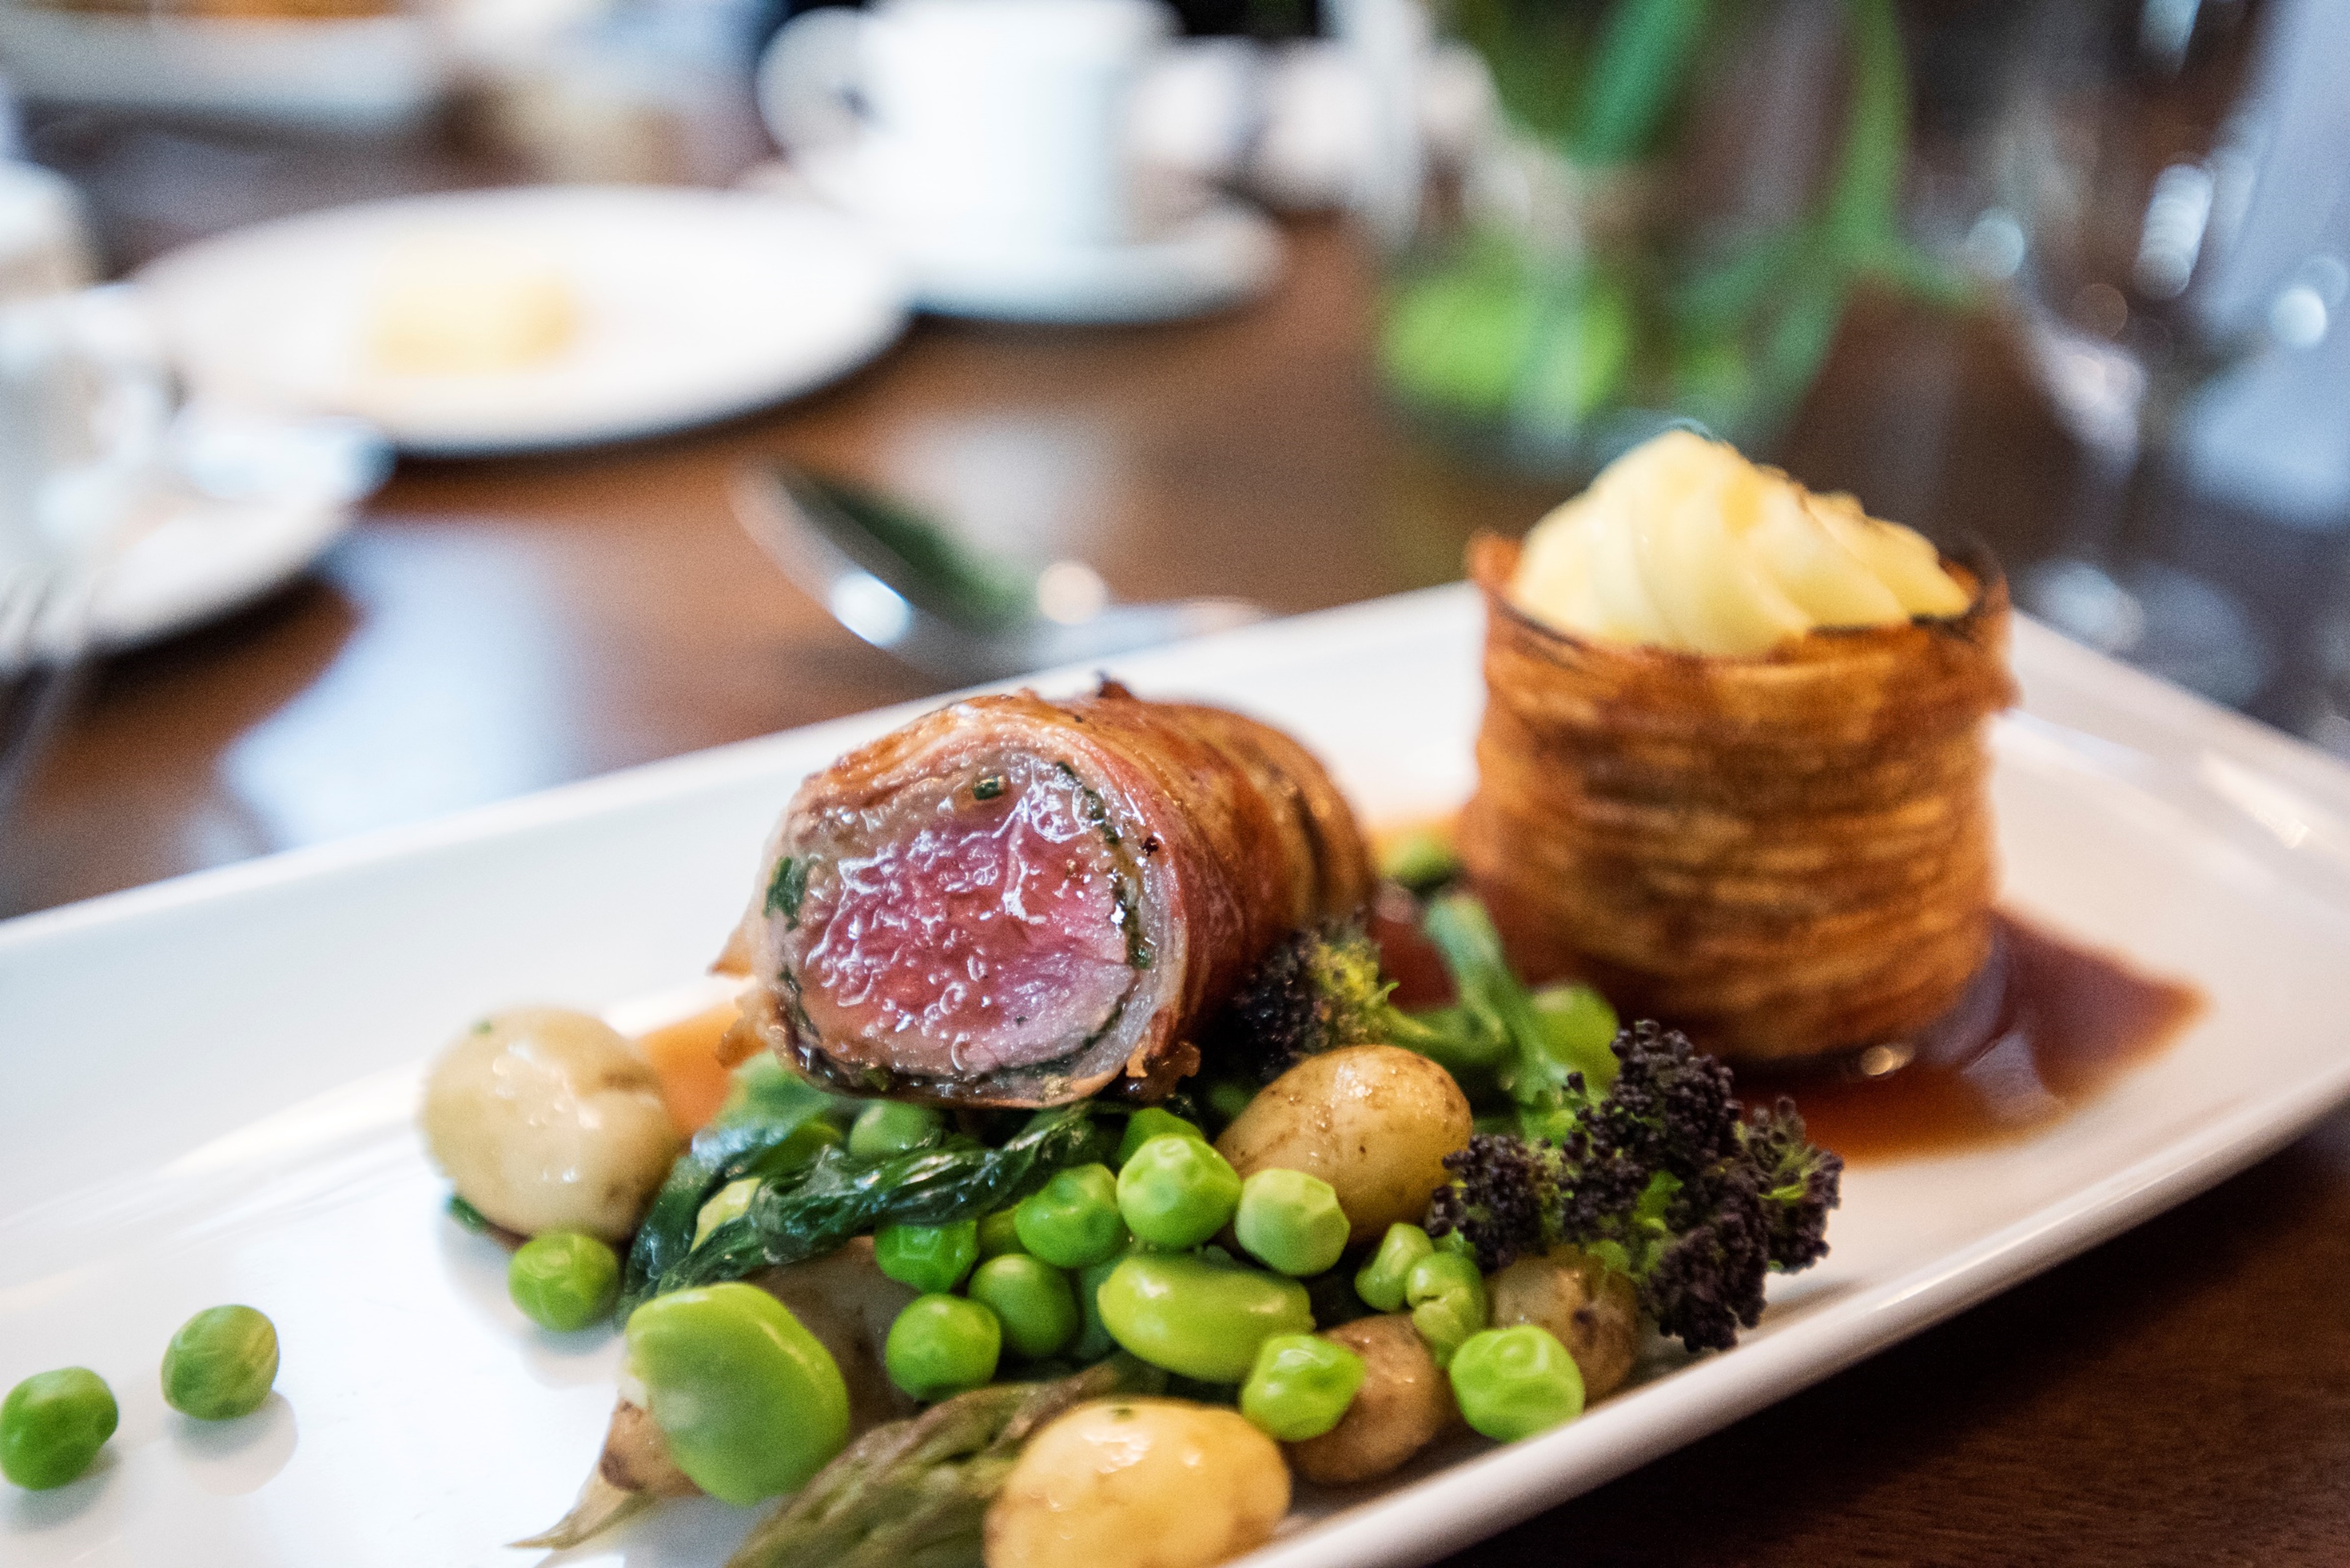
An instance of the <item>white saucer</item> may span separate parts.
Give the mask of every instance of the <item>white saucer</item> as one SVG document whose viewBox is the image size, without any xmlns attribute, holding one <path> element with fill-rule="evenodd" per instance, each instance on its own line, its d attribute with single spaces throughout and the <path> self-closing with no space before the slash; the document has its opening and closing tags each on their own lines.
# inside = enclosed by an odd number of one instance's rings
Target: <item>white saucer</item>
<svg viewBox="0 0 2350 1568">
<path fill-rule="evenodd" d="M 167 255 L 142 271 L 169 342 L 196 390 L 233 406 L 358 416 L 411 453 L 458 457 L 568 447 L 653 435 L 742 414 L 816 388 L 864 362 L 896 338 L 909 313 L 903 267 L 859 225 L 817 205 L 739 192 L 648 187 L 543 187 L 417 197 L 332 209 L 216 236 Z M 364 350 L 365 330 L 386 257 L 406 244 L 452 239 L 525 249 L 554 265 L 573 295 L 579 326 L 551 357 L 519 368 L 464 375 L 401 374 L 376 367 Z"/>
<path fill-rule="evenodd" d="M 122 651 L 194 627 L 255 601 L 306 571 L 348 527 L 360 501 L 378 488 L 390 469 L 390 452 L 375 432 L 348 421 L 286 421 L 229 413 L 198 405 L 182 410 L 168 439 L 169 456 L 161 487 L 126 541 L 108 552 L 88 601 L 88 636 L 98 651 Z M 73 596 L 55 602 L 33 639 L 37 658 L 57 659 L 78 640 Z"/>
<path fill-rule="evenodd" d="M 982 238 L 894 213 L 875 199 L 877 168 L 862 145 L 851 142 L 801 153 L 790 169 L 805 187 L 836 207 L 867 220 L 907 264 L 917 305 L 935 313 L 990 319 L 1067 323 L 1149 322 L 1193 317 L 1243 303 L 1269 289 L 1280 272 L 1283 246 L 1277 229 L 1263 213 L 1240 202 L 1219 198 L 1160 224 L 1144 239 L 1091 245 L 1029 244 Z"/>
<path fill-rule="evenodd" d="M 110 569 L 98 589 L 91 610 L 96 643 L 103 650 L 120 651 L 192 628 L 250 603 L 300 575 L 344 531 L 352 517 L 352 506 L 308 496 L 241 501 L 191 500 L 139 539 Z"/>
</svg>

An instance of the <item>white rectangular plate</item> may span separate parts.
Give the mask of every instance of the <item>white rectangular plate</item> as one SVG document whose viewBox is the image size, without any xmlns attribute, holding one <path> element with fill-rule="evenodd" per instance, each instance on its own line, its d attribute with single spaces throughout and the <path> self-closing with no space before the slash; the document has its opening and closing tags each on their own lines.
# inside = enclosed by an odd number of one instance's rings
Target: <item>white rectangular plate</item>
<svg viewBox="0 0 2350 1568">
<path fill-rule="evenodd" d="M 533 1332 L 504 1300 L 501 1251 L 448 1222 L 410 1123 L 421 1060 L 479 1012 L 536 1000 L 636 1012 L 690 991 L 745 898 L 758 842 L 801 775 L 914 712 L 907 708 L 707 753 L 432 824 L 195 877 L 0 925 L 0 1385 L 60 1364 L 97 1368 L 120 1397 L 122 1428 L 94 1473 L 48 1494 L 0 1490 L 0 1559 L 13 1564 L 490 1564 L 530 1562 L 499 1547 L 562 1513 L 598 1449 L 618 1354 L 611 1337 Z M 1997 797 L 2009 903 L 2057 929 L 2204 988 L 2212 1005 L 2175 1049 L 2025 1143 L 1854 1169 L 1825 1265 L 1780 1284 L 1765 1323 L 1738 1350 L 1672 1369 L 1548 1436 L 1312 1506 L 1254 1563 L 1337 1568 L 1424 1560 L 1578 1492 L 1846 1366 L 2180 1199 L 2277 1147 L 2350 1093 L 2350 774 L 2306 747 L 2020 625 L 2015 656 L 2027 702 L 1996 728 Z M 1368 819 L 1445 809 L 1467 794 L 1480 694 L 1478 607 L 1465 589 L 1447 589 L 1282 623 L 1119 662 L 1139 691 L 1224 701 L 1293 729 L 1328 759 Z M 155 1386 L 162 1345 L 188 1314 L 225 1300 L 261 1305 L 284 1336 L 279 1396 L 256 1417 L 211 1428 L 170 1414 Z M 573 1562 L 716 1565 L 749 1516 L 703 1501 L 674 1506 Z"/>
</svg>

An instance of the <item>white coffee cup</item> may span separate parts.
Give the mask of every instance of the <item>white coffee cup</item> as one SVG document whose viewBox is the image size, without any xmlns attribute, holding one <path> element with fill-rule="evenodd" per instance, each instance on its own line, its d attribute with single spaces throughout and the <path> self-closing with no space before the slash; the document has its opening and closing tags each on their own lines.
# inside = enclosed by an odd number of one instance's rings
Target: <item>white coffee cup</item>
<svg viewBox="0 0 2350 1568">
<path fill-rule="evenodd" d="M 1132 85 L 1170 31 L 1170 15 L 1157 0 L 881 0 L 868 13 L 827 9 L 806 12 L 780 32 L 760 68 L 760 107 L 778 141 L 799 159 L 849 157 L 847 172 L 828 182 L 861 210 L 888 222 L 954 234 L 976 244 L 1048 246 L 1111 244 L 1132 237 L 1136 227 L 1126 123 Z"/>
<path fill-rule="evenodd" d="M 45 168 L 26 162 L 0 160 L 0 303 L 58 294 L 84 286 L 93 280 L 93 266 L 80 198 L 68 180 Z"/>
</svg>

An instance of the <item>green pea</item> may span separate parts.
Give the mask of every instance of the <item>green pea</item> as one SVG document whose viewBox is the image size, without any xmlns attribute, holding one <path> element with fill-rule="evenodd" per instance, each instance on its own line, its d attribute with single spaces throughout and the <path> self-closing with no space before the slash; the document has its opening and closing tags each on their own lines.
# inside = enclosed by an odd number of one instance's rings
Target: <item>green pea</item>
<svg viewBox="0 0 2350 1568">
<path fill-rule="evenodd" d="M 1017 1234 L 1016 1208 L 999 1210 L 978 1220 L 977 1234 L 980 1260 L 983 1262 L 1003 1255 L 1025 1252 L 1025 1248 Z"/>
<path fill-rule="evenodd" d="M 1355 1288 L 1363 1302 L 1379 1313 L 1395 1313 L 1405 1305 L 1405 1280 L 1413 1265 L 1435 1251 L 1433 1242 L 1421 1227 L 1401 1222 L 1391 1224 L 1373 1257 L 1356 1273 Z"/>
<path fill-rule="evenodd" d="M 1003 1330 L 995 1313 L 983 1303 L 944 1293 L 928 1293 L 909 1303 L 893 1321 L 885 1344 L 884 1363 L 891 1381 L 915 1400 L 932 1401 L 987 1384 L 993 1378 L 1002 1350 Z"/>
<path fill-rule="evenodd" d="M 1512 1441 L 1577 1418 L 1584 1407 L 1585 1389 L 1579 1369 L 1569 1352 L 1550 1332 L 1534 1324 L 1484 1330 L 1467 1338 L 1453 1355 L 1447 1374 L 1464 1417 L 1476 1431 L 1498 1441 Z"/>
<path fill-rule="evenodd" d="M 1350 1227 L 1332 1185 L 1303 1171 L 1268 1168 L 1251 1175 L 1243 1184 L 1234 1222 L 1235 1234 L 1242 1248 L 1272 1269 L 1298 1278 L 1320 1274 L 1335 1266 L 1345 1250 Z"/>
<path fill-rule="evenodd" d="M 1232 1167 L 1211 1146 L 1198 1139 L 1162 1135 L 1143 1142 L 1119 1171 L 1117 1186 L 1118 1205 L 1128 1227 L 1138 1237 L 1156 1246 L 1181 1249 L 1195 1246 L 1215 1235 L 1233 1218 L 1243 1185 Z"/>
<path fill-rule="evenodd" d="M 182 1325 L 169 1343 L 161 1367 L 161 1390 L 168 1405 L 183 1414 L 204 1420 L 234 1419 L 253 1412 L 267 1399 L 279 1366 L 279 1341 L 269 1317 L 247 1305 L 223 1305 L 198 1313 Z M 609 1250 L 592 1241 L 588 1243 L 603 1252 L 608 1282 L 605 1311 L 618 1282 L 618 1265 Z"/>
<path fill-rule="evenodd" d="M 1052 1355 L 1074 1343 L 1082 1324 L 1076 1297 L 1066 1273 L 1033 1256 L 1013 1252 L 984 1262 L 973 1273 L 968 1288 L 970 1298 L 991 1308 L 1002 1322 L 1004 1338 L 1018 1355 L 1032 1360 Z"/>
<path fill-rule="evenodd" d="M 1147 1106 L 1135 1112 L 1130 1116 L 1113 1161 L 1121 1168 L 1144 1143 L 1154 1137 L 1164 1136 L 1184 1137 L 1206 1142 L 1204 1132 L 1192 1122 L 1158 1106 Z"/>
<path fill-rule="evenodd" d="M 763 1178 L 752 1176 L 727 1182 L 698 1210 L 692 1244 L 697 1247 L 718 1227 L 744 1214 L 763 1182 Z"/>
<path fill-rule="evenodd" d="M 1058 1170 L 1040 1190 L 1022 1201 L 1014 1210 L 1015 1233 L 1028 1253 L 1062 1269 L 1082 1269 L 1115 1256 L 1126 1244 L 1129 1236 L 1118 1208 L 1116 1179 L 1107 1166 L 1098 1163 Z"/>
<path fill-rule="evenodd" d="M 978 1221 L 967 1220 L 941 1226 L 887 1225 L 875 1234 L 877 1265 L 887 1277 L 924 1293 L 951 1292 L 970 1272 L 981 1256 Z"/>
<path fill-rule="evenodd" d="M 650 1409 L 679 1468 L 703 1490 L 740 1507 L 798 1489 L 847 1445 L 849 1417 L 847 1390 L 833 1356 L 775 1298 L 748 1284 L 731 1282 L 659 1295 L 631 1314 L 626 1329 L 630 1366 L 646 1387 Z"/>
<path fill-rule="evenodd" d="M 619 1292 L 619 1261 L 612 1249 L 598 1239 L 577 1232 L 545 1233 L 522 1245 L 510 1259 L 507 1280 L 510 1299 L 534 1324 L 556 1332 L 577 1332 L 607 1319 Z"/>
<path fill-rule="evenodd" d="M 1311 1334 L 1279 1334 L 1264 1340 L 1238 1398 L 1241 1411 L 1254 1425 L 1279 1441 L 1302 1441 L 1327 1433 L 1342 1419 L 1367 1376 L 1363 1360 L 1346 1345 Z"/>
<path fill-rule="evenodd" d="M 1615 1010 L 1601 993 L 1586 984 L 1561 984 L 1539 990 L 1531 999 L 1550 1054 L 1571 1068 L 1581 1071 L 1596 1088 L 1612 1083 L 1617 1065 L 1611 1046 L 1620 1026 Z"/>
<path fill-rule="evenodd" d="M 1100 1288 L 1097 1300 L 1102 1321 L 1116 1343 L 1145 1362 L 1203 1382 L 1235 1385 L 1247 1376 L 1265 1339 L 1280 1334 L 1309 1333 L 1314 1326 L 1305 1289 L 1291 1279 L 1190 1254 L 1149 1252 L 1120 1260 Z"/>
<path fill-rule="evenodd" d="M 82 1475 L 117 1428 L 120 1410 L 105 1381 L 88 1368 L 70 1367 L 34 1375 L 18 1383 L 0 1404 L 0 1474 L 19 1487 L 36 1490 L 60 1487 Z"/>
<path fill-rule="evenodd" d="M 891 1101 L 876 1101 L 859 1113 L 852 1126 L 846 1145 L 850 1155 L 861 1160 L 880 1160 L 915 1150 L 937 1141 L 944 1130 L 941 1113 L 928 1106 Z"/>
<path fill-rule="evenodd" d="M 1472 1258 L 1440 1249 L 1414 1263 L 1406 1276 L 1404 1295 L 1415 1327 L 1440 1368 L 1447 1367 L 1462 1343 L 1489 1325 L 1490 1309 L 1486 1287 Z"/>
</svg>

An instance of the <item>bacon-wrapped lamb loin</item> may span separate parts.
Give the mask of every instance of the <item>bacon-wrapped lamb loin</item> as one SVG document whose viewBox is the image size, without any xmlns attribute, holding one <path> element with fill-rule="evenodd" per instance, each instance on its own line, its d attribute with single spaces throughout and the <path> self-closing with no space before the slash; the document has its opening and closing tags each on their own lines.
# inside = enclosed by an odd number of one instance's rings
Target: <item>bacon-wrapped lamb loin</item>
<svg viewBox="0 0 2350 1568">
<path fill-rule="evenodd" d="M 1222 709 L 1139 700 L 1112 682 L 1091 697 L 1051 702 L 1029 692 L 970 699 L 939 710 L 848 755 L 800 787 L 767 847 L 753 902 L 729 954 L 755 976 L 740 1028 L 806 1073 L 844 1088 L 967 1106 L 1046 1106 L 1106 1091 L 1155 1100 L 1199 1065 L 1191 1033 L 1275 944 L 1302 927 L 1357 909 L 1373 885 L 1369 858 L 1349 808 L 1316 761 L 1286 734 Z"/>
</svg>

